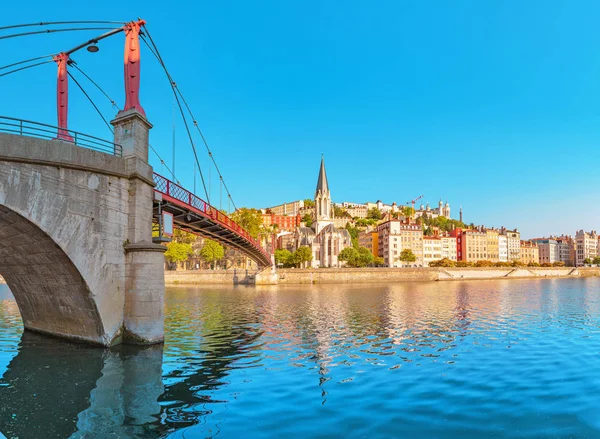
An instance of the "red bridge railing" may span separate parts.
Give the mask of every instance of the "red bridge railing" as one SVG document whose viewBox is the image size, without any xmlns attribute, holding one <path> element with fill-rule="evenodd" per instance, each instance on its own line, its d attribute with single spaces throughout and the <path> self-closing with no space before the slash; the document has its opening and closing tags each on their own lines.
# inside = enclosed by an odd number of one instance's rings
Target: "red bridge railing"
<svg viewBox="0 0 600 439">
<path fill-rule="evenodd" d="M 192 210 L 199 211 L 203 216 L 208 217 L 225 228 L 230 230 L 242 237 L 254 247 L 269 261 L 271 256 L 262 248 L 259 241 L 251 236 L 248 232 L 229 217 L 202 199 L 175 183 L 157 173 L 153 173 L 153 179 L 156 186 L 154 190 L 161 193 L 182 203 Z"/>
</svg>

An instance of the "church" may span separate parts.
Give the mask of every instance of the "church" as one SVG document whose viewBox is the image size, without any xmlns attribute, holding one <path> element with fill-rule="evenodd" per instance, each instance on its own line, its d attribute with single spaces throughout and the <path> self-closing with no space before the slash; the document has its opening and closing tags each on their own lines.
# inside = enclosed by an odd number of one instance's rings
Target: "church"
<svg viewBox="0 0 600 439">
<path fill-rule="evenodd" d="M 312 249 L 313 259 L 310 264 L 313 268 L 324 267 L 340 267 L 343 263 L 337 259 L 339 254 L 344 248 L 352 246 L 351 237 L 347 229 L 340 228 L 336 228 L 334 224 L 334 212 L 328 183 L 325 169 L 324 158 L 322 158 L 318 178 L 314 201 L 315 202 L 312 227 L 298 227 L 295 232 L 294 240 L 296 249 L 302 246 L 306 246 Z"/>
</svg>

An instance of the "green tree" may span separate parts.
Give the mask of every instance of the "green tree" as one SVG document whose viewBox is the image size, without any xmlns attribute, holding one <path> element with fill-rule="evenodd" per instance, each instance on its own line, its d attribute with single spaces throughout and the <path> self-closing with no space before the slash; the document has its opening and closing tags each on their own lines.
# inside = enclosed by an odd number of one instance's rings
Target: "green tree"
<svg viewBox="0 0 600 439">
<path fill-rule="evenodd" d="M 541 265 L 541 264 L 537 262 L 533 262 L 533 261 L 529 263 L 528 262 L 528 267 L 540 267 Z"/>
<path fill-rule="evenodd" d="M 164 255 L 166 260 L 171 263 L 175 265 L 175 270 L 177 262 L 183 262 L 188 259 L 189 255 L 193 253 L 192 245 L 188 243 L 183 243 L 172 241 L 166 245 L 167 249 Z"/>
<path fill-rule="evenodd" d="M 379 257 L 375 257 L 373 261 L 373 265 L 378 266 L 383 266 L 385 263 L 384 259 L 385 258 L 377 256 Z"/>
<path fill-rule="evenodd" d="M 424 228 L 429 227 L 435 227 L 439 228 L 442 232 L 449 232 L 456 228 L 466 228 L 465 224 L 462 222 L 441 216 L 433 218 L 426 214 L 423 214 L 421 222 Z"/>
<path fill-rule="evenodd" d="M 304 207 L 307 208 L 314 207 L 315 205 L 314 200 L 308 199 L 304 199 Z"/>
<path fill-rule="evenodd" d="M 480 260 L 475 263 L 476 268 L 477 267 L 490 267 L 494 266 L 494 263 L 492 261 L 486 260 Z"/>
<path fill-rule="evenodd" d="M 260 210 L 252 208 L 240 208 L 231 215 L 231 219 L 247 231 L 252 237 L 257 238 L 261 230 L 262 222 L 262 214 Z"/>
<path fill-rule="evenodd" d="M 294 252 L 293 257 L 294 262 L 300 267 L 306 263 L 312 261 L 313 257 L 311 248 L 307 246 L 301 246 Z"/>
<path fill-rule="evenodd" d="M 363 247 L 353 248 L 355 247 L 347 247 L 342 250 L 338 256 L 338 260 L 347 262 L 348 265 L 354 267 L 364 267 L 372 263 L 373 263 L 374 257 L 371 252 L 367 248 Z"/>
<path fill-rule="evenodd" d="M 358 255 L 357 264 L 356 266 L 360 267 L 364 267 L 373 263 L 374 259 L 374 256 L 368 248 L 362 247 L 358 247 Z"/>
<path fill-rule="evenodd" d="M 351 216 L 344 208 L 336 206 L 334 206 L 334 216 L 337 218 L 351 218 Z"/>
<path fill-rule="evenodd" d="M 358 242 L 358 236 L 360 232 L 358 228 L 353 226 L 349 223 L 347 223 L 345 227 L 347 229 L 349 233 L 351 238 L 352 246 L 357 249 L 359 245 Z"/>
<path fill-rule="evenodd" d="M 592 263 L 592 260 L 589 258 L 585 258 L 583 262 L 587 265 Z"/>
<path fill-rule="evenodd" d="M 173 234 L 172 241 L 174 241 L 178 243 L 188 244 L 192 244 L 198 239 L 198 235 L 193 234 L 179 229 L 175 229 Z"/>
<path fill-rule="evenodd" d="M 400 214 L 408 218 L 412 218 L 414 216 L 415 210 L 410 206 L 401 206 L 400 209 Z"/>
<path fill-rule="evenodd" d="M 313 222 L 313 219 L 311 215 L 307 213 L 302 217 L 301 221 L 305 223 L 306 227 L 311 227 Z"/>
<path fill-rule="evenodd" d="M 276 264 L 279 265 L 281 264 L 284 267 L 289 267 L 294 265 L 294 262 L 293 255 L 289 250 L 285 249 L 276 249 L 274 255 Z"/>
<path fill-rule="evenodd" d="M 369 209 L 367 213 L 367 218 L 369 219 L 380 220 L 382 217 L 382 212 L 376 207 L 372 207 L 374 208 Z"/>
<path fill-rule="evenodd" d="M 360 218 L 355 221 L 355 225 L 358 227 L 365 227 L 369 226 L 374 225 L 377 223 L 377 220 L 373 219 L 366 219 Z"/>
<path fill-rule="evenodd" d="M 472 267 L 473 265 L 473 263 L 472 262 L 464 261 L 457 261 L 456 263 L 456 267 L 462 267 L 460 268 L 468 267 Z"/>
<path fill-rule="evenodd" d="M 566 265 L 565 262 L 561 261 L 555 261 L 552 265 L 555 267 L 564 267 Z M 594 262 L 597 264 L 600 264 L 600 259 L 598 263 Z"/>
<path fill-rule="evenodd" d="M 358 251 L 356 248 L 352 247 L 345 247 L 347 248 L 342 249 L 339 254 L 338 256 L 338 260 L 345 262 L 350 266 L 354 266 L 355 261 L 358 259 Z"/>
<path fill-rule="evenodd" d="M 212 264 L 222 259 L 225 254 L 223 246 L 216 242 L 209 239 L 205 239 L 204 245 L 200 251 L 200 255 L 205 262 Z"/>
<path fill-rule="evenodd" d="M 592 263 L 596 265 L 600 265 L 600 256 L 596 256 L 592 261 Z"/>
<path fill-rule="evenodd" d="M 401 251 L 400 256 L 396 259 L 398 260 L 405 263 L 411 263 L 416 261 L 416 257 L 414 253 L 413 253 L 411 249 L 405 249 Z"/>
</svg>

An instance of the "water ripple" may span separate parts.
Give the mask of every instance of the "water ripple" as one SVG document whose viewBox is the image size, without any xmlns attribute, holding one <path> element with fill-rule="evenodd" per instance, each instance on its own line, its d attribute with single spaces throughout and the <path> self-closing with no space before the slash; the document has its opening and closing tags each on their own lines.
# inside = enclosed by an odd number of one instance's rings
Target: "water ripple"
<svg viewBox="0 0 600 439">
<path fill-rule="evenodd" d="M 24 336 L 14 300 L 0 300 L 0 392 L 15 405 L 14 414 L 31 418 L 62 410 L 59 415 L 45 418 L 44 426 L 50 431 L 61 422 L 77 432 L 72 437 L 87 437 L 85 431 L 107 431 L 106 437 L 234 438 L 309 437 L 414 437 L 477 438 L 600 437 L 600 400 L 594 396 L 600 392 L 600 380 L 595 372 L 600 368 L 600 279 L 547 280 L 470 282 L 241 288 L 221 287 L 168 289 L 166 296 L 166 341 L 163 349 L 132 351 L 124 346 L 117 351 L 85 350 Z M 31 399 L 32 389 L 45 386 L 49 379 L 56 380 L 54 393 L 61 405 Z M 29 422 L 11 419 L 0 401 L 0 419 L 27 438 Z M 63 370 L 59 375 L 53 370 L 60 364 Z"/>
</svg>

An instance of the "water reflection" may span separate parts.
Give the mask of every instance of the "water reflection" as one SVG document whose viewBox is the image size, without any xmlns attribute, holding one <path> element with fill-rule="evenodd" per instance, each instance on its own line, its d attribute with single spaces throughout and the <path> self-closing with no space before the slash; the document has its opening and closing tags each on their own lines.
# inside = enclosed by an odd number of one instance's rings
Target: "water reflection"
<svg viewBox="0 0 600 439">
<path fill-rule="evenodd" d="M 158 437 L 163 430 L 158 422 L 160 406 L 156 401 L 163 391 L 161 375 L 162 357 L 162 345 L 147 348 L 121 347 L 109 351 L 78 344 L 59 341 L 25 331 L 22 336 L 18 353 L 10 363 L 0 382 L 0 431 L 8 437 L 28 438 L 53 437 L 61 438 L 114 437 Z"/>
<path fill-rule="evenodd" d="M 385 437 L 483 437 L 598 436 L 600 402 L 588 396 L 600 391 L 600 383 L 593 373 L 600 365 L 600 279 L 416 283 L 388 285 L 335 285 L 249 288 L 245 287 L 173 288 L 166 295 L 166 346 L 146 348 L 123 347 L 105 351 L 24 333 L 16 353 L 14 314 L 10 301 L 0 301 L 0 351 L 12 356 L 0 383 L 0 430 L 9 437 L 172 437 Z"/>
</svg>

